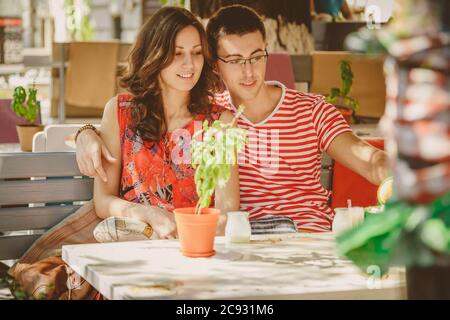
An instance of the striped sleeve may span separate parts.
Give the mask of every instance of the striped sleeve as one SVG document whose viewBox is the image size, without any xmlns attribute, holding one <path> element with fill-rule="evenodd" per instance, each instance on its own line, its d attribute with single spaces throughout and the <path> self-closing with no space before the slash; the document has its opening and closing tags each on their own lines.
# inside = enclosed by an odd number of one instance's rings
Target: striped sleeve
<svg viewBox="0 0 450 320">
<path fill-rule="evenodd" d="M 318 137 L 319 147 L 322 152 L 326 151 L 333 140 L 339 135 L 345 132 L 352 132 L 348 124 L 338 109 L 331 104 L 327 102 L 323 96 L 318 96 L 315 104 L 312 110 L 312 117 L 314 125 L 315 130 Z"/>
</svg>

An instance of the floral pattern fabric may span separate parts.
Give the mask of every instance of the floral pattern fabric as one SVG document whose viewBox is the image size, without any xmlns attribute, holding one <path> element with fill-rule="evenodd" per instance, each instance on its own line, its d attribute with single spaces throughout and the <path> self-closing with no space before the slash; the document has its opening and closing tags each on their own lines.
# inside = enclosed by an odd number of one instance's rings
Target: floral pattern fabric
<svg viewBox="0 0 450 320">
<path fill-rule="evenodd" d="M 195 169 L 191 166 L 190 147 L 190 142 L 194 133 L 201 128 L 202 124 L 205 119 L 211 122 L 219 118 L 224 109 L 215 105 L 211 106 L 210 113 L 197 115 L 184 128 L 167 133 L 161 141 L 155 142 L 143 141 L 139 134 L 132 130 L 132 120 L 130 111 L 132 107 L 131 101 L 132 96 L 128 94 L 119 94 L 118 99 L 118 117 L 120 132 L 122 159 L 122 169 L 119 196 L 128 201 L 156 206 L 171 211 L 176 208 L 185 207 L 192 207 L 196 205 L 198 198 L 194 181 Z"/>
</svg>

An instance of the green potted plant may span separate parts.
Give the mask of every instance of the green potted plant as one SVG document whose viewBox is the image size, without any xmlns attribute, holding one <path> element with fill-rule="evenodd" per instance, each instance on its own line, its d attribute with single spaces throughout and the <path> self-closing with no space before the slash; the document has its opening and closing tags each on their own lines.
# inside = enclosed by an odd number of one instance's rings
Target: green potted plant
<svg viewBox="0 0 450 320">
<path fill-rule="evenodd" d="M 332 87 L 329 95 L 327 95 L 327 100 L 332 104 L 336 106 L 349 124 L 351 123 L 355 113 L 359 110 L 359 103 L 353 98 L 349 96 L 352 87 L 353 79 L 353 74 L 350 62 L 346 60 L 341 60 L 339 64 L 341 84 L 340 88 Z"/>
<path fill-rule="evenodd" d="M 15 114 L 25 120 L 27 124 L 17 125 L 16 127 L 18 134 L 20 144 L 23 151 L 32 151 L 32 142 L 34 134 L 43 130 L 44 127 L 35 123 L 35 122 L 40 111 L 40 102 L 36 99 L 37 91 L 34 87 L 28 89 L 28 94 L 22 86 L 19 86 L 14 89 L 13 99 L 11 103 L 11 107 Z"/>
<path fill-rule="evenodd" d="M 195 133 L 191 142 L 191 146 L 192 164 L 196 170 L 195 175 L 195 181 L 197 193 L 199 198 L 196 207 L 184 208 L 179 208 L 174 210 L 181 250 L 182 254 L 189 257 L 205 257 L 214 255 L 214 238 L 216 234 L 217 224 L 221 210 L 209 207 L 216 186 L 225 184 L 229 180 L 231 165 L 237 164 L 238 153 L 244 146 L 246 142 L 246 130 L 234 127 L 235 121 L 244 110 L 241 106 L 232 123 L 226 124 L 218 120 L 214 121 L 210 127 L 208 121 L 204 121 L 203 128 Z"/>
</svg>

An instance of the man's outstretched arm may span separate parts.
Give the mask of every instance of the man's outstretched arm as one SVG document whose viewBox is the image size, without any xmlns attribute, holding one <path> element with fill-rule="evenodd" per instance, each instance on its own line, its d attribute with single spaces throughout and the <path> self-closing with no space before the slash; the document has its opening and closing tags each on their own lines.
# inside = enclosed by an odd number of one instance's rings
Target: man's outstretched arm
<svg viewBox="0 0 450 320">
<path fill-rule="evenodd" d="M 351 170 L 366 178 L 370 182 L 376 185 L 380 185 L 383 180 L 389 176 L 389 170 L 387 154 L 382 150 L 378 149 L 359 138 L 350 132 L 345 132 L 336 137 L 329 146 L 327 152 L 332 158 Z"/>
</svg>

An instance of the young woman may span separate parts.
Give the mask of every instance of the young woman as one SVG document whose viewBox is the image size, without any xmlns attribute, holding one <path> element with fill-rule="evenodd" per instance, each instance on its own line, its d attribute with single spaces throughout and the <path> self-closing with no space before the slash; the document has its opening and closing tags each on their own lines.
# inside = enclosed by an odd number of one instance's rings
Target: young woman
<svg viewBox="0 0 450 320">
<path fill-rule="evenodd" d="M 216 77 L 211 68 L 211 57 L 203 27 L 189 11 L 179 8 L 165 7 L 154 14 L 141 29 L 130 55 L 128 69 L 121 82 L 129 93 L 116 96 L 107 102 L 101 125 L 101 137 L 111 154 L 107 153 L 108 162 L 101 178 L 96 177 L 94 181 L 94 209 L 91 203 L 85 205 L 42 236 L 33 245 L 8 272 L 22 292 L 37 298 L 56 299 L 97 299 L 102 298 L 97 291 L 73 272 L 69 272 L 59 254 L 62 245 L 94 242 L 93 229 L 103 219 L 111 217 L 126 217 L 142 221 L 150 225 L 159 238 L 176 238 L 176 227 L 172 211 L 174 208 L 195 206 L 198 198 L 194 181 L 194 172 L 190 157 L 190 141 L 196 128 L 201 128 L 202 121 L 219 119 L 227 123 L 233 120 L 231 113 L 211 103 Z M 239 185 L 238 168 L 234 165 L 229 182 L 224 187 L 216 189 L 215 206 L 221 210 L 223 216 L 219 219 L 218 234 L 224 234 L 225 212 L 239 210 Z M 78 160 L 82 171 L 102 168 L 99 163 Z M 83 139 L 78 139 L 78 144 L 83 144 Z M 71 290 L 66 284 L 71 282 Z"/>
<path fill-rule="evenodd" d="M 194 170 L 190 161 L 190 141 L 195 129 L 206 119 L 211 121 L 219 119 L 225 122 L 232 122 L 233 116 L 230 112 L 212 104 L 213 98 L 212 93 L 217 79 L 212 69 L 211 57 L 203 25 L 188 11 L 182 8 L 166 7 L 156 12 L 144 25 L 140 31 L 130 54 L 128 68 L 121 81 L 122 86 L 128 90 L 128 94 L 120 94 L 107 102 L 101 125 L 101 135 L 112 155 L 117 161 L 108 162 L 105 168 L 107 181 L 96 177 L 94 184 L 94 202 L 97 215 L 104 219 L 112 216 L 133 218 L 148 223 L 160 238 L 172 238 L 176 236 L 176 227 L 172 210 L 178 207 L 188 207 L 195 206 L 198 199 L 194 181 Z M 226 186 L 216 191 L 215 206 L 221 210 L 224 217 L 227 211 L 239 210 L 239 182 L 237 166 L 232 167 L 232 176 Z M 219 220 L 218 233 L 223 233 L 225 218 Z"/>
</svg>

